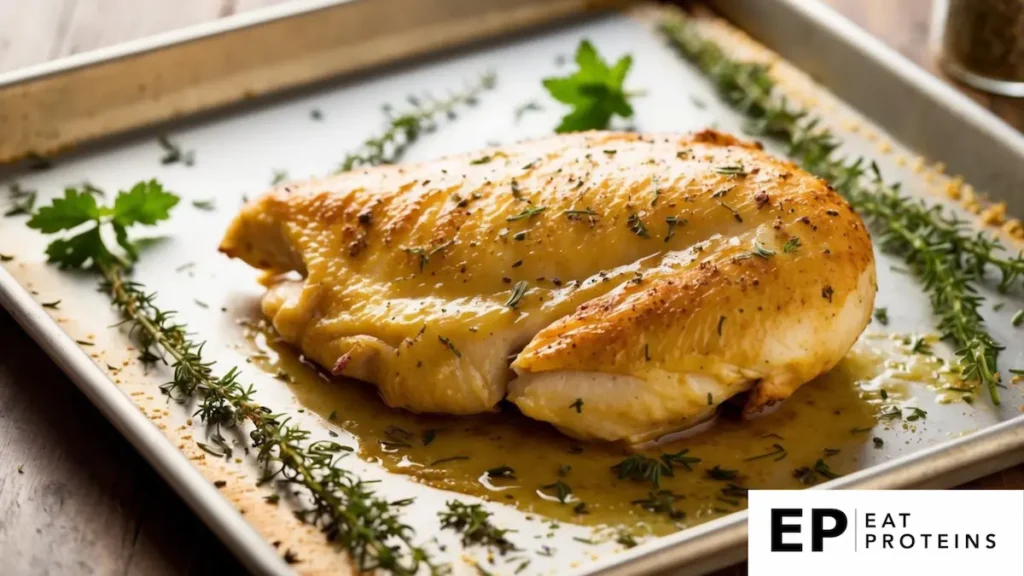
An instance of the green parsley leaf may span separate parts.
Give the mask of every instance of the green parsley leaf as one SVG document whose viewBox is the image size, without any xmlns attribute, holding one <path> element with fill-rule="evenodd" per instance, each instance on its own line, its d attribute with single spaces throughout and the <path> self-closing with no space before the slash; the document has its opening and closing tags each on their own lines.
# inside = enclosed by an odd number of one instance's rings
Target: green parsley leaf
<svg viewBox="0 0 1024 576">
<path fill-rule="evenodd" d="M 52 241 L 46 248 L 46 253 L 49 261 L 65 268 L 81 268 L 87 261 L 100 262 L 110 262 L 113 258 L 103 242 L 98 227 L 94 227 L 86 231 L 66 239 L 62 238 Z"/>
<path fill-rule="evenodd" d="M 543 85 L 554 99 L 572 107 L 573 111 L 564 116 L 556 131 L 560 133 L 607 128 L 612 117 L 616 115 L 625 118 L 632 117 L 633 109 L 628 100 L 630 95 L 623 90 L 623 83 L 632 63 L 632 59 L 629 55 L 621 57 L 612 68 L 603 60 L 589 41 L 583 39 L 577 48 L 576 59 L 579 69 L 571 75 L 560 78 L 548 78 L 543 81 Z"/>
<path fill-rule="evenodd" d="M 171 209 L 179 202 L 179 198 L 175 195 L 164 190 L 161 184 L 154 179 L 147 182 L 139 182 L 128 192 L 120 192 L 115 200 L 112 213 L 114 222 L 122 226 L 130 226 L 134 224 L 154 225 L 159 221 L 169 218 Z"/>
<path fill-rule="evenodd" d="M 71 229 L 90 221 L 98 219 L 100 215 L 95 196 L 88 193 L 84 193 L 72 188 L 67 188 L 63 198 L 59 197 L 55 198 L 50 205 L 41 207 L 37 212 L 27 223 L 30 228 L 37 229 L 44 234 L 48 234 Z"/>
<path fill-rule="evenodd" d="M 179 201 L 178 197 L 164 190 L 161 184 L 155 180 L 137 183 L 129 192 L 120 192 L 111 207 L 98 206 L 95 195 L 84 189 L 67 188 L 63 197 L 54 198 L 49 205 L 41 207 L 27 224 L 45 234 L 51 234 L 76 228 L 87 223 L 92 225 L 75 235 L 54 239 L 45 250 L 49 261 L 65 268 L 80 268 L 89 265 L 102 265 L 114 263 L 126 265 L 137 258 L 136 245 L 129 240 L 127 228 L 135 224 L 152 225 L 169 217 L 169 212 Z M 117 243 L 128 256 L 128 261 L 114 254 L 104 242 L 102 228 L 108 224 L 111 228 Z"/>
</svg>

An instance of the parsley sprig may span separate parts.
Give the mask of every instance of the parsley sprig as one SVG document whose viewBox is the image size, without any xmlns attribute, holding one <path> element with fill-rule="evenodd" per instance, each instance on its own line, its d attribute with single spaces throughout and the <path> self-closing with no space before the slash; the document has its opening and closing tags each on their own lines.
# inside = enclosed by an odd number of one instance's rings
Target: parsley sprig
<svg viewBox="0 0 1024 576">
<path fill-rule="evenodd" d="M 161 184 L 155 180 L 138 183 L 127 192 L 123 191 L 117 195 L 112 206 L 99 206 L 95 194 L 73 188 L 66 189 L 63 196 L 55 198 L 50 205 L 41 207 L 28 222 L 28 226 L 46 234 L 72 230 L 84 226 L 84 230 L 73 235 L 56 239 L 49 244 L 46 251 L 49 261 L 65 268 L 80 268 L 87 264 L 98 266 L 127 265 L 137 257 L 136 247 L 128 238 L 127 229 L 135 224 L 151 226 L 169 217 L 170 211 L 180 201 L 177 196 L 164 190 Z M 112 230 L 117 244 L 126 252 L 127 258 L 108 249 L 101 232 L 107 225 Z"/>
<path fill-rule="evenodd" d="M 171 364 L 174 378 L 160 388 L 176 401 L 196 404 L 195 415 L 210 428 L 210 436 L 224 449 L 222 429 L 245 427 L 264 473 L 260 481 L 278 487 L 280 494 L 295 494 L 307 504 L 294 513 L 301 520 L 320 528 L 327 538 L 346 549 L 362 571 L 382 570 L 393 574 L 414 575 L 426 568 L 432 575 L 443 571 L 443 566 L 435 564 L 428 551 L 412 542 L 414 531 L 400 520 L 400 510 L 413 500 L 388 501 L 374 494 L 372 483 L 362 481 L 339 462 L 352 450 L 333 441 L 310 441 L 311 434 L 255 400 L 255 388 L 239 381 L 240 371 L 235 367 L 220 375 L 214 373 L 214 363 L 203 358 L 203 343 L 192 340 L 185 325 L 176 321 L 174 312 L 159 308 L 153 294 L 126 276 L 130 265 L 138 256 L 135 245 L 128 239 L 127 229 L 134 225 L 152 225 L 167 218 L 179 199 L 155 181 L 139 183 L 129 191 L 119 193 L 112 206 L 98 206 L 94 196 L 71 188 L 36 213 L 28 224 L 46 234 L 69 232 L 85 226 L 84 231 L 54 239 L 46 249 L 49 260 L 65 268 L 86 268 L 101 274 L 101 285 L 131 328 L 130 332 L 140 345 L 142 362 Z M 116 254 L 103 238 L 109 226 L 124 254 Z"/>
<path fill-rule="evenodd" d="M 575 59 L 579 69 L 566 77 L 543 79 L 543 85 L 554 99 L 573 108 L 562 120 L 555 131 L 561 133 L 607 128 L 613 116 L 628 118 L 633 116 L 633 109 L 628 100 L 632 94 L 625 91 L 623 85 L 632 63 L 632 58 L 628 55 L 622 57 L 611 67 L 600 56 L 589 40 L 582 40 L 578 46 Z"/>
<path fill-rule="evenodd" d="M 986 386 L 995 405 L 1000 404 L 999 391 L 998 356 L 1003 347 L 989 333 L 980 312 L 984 300 L 978 291 L 987 267 L 993 267 L 1001 273 L 1000 290 L 1007 290 L 1024 276 L 1024 254 L 1007 255 L 998 241 L 981 232 L 974 233 L 969 224 L 939 206 L 930 207 L 901 193 L 898 185 L 884 183 L 876 165 L 860 158 L 852 160 L 835 154 L 840 144 L 807 110 L 792 107 L 783 97 L 775 93 L 775 84 L 765 64 L 731 60 L 715 42 L 701 37 L 686 16 L 679 14 L 662 19 L 660 30 L 685 58 L 696 64 L 714 83 L 721 97 L 748 116 L 748 132 L 778 139 L 788 146 L 789 153 L 807 170 L 827 180 L 875 228 L 879 245 L 888 252 L 900 255 L 923 283 L 943 337 L 955 343 L 963 377 L 966 381 L 978 381 Z"/>
</svg>

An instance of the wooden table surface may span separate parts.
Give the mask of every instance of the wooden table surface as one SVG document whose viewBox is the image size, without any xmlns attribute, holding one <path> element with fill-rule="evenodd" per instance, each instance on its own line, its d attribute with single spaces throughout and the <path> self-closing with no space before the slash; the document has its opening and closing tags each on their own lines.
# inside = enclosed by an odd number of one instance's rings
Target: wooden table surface
<svg viewBox="0 0 1024 576">
<path fill-rule="evenodd" d="M 0 311 L 0 571 L 6 574 L 231 574 L 244 572 L 235 559 L 160 478 L 4 311 Z M 280 0 L 0 0 L 0 72 L 283 1 Z M 931 0 L 824 0 L 892 46 L 934 72 L 926 42 Z M 968 89 L 964 90 L 1019 129 L 1024 129 L 1024 102 L 988 96 Z M 972 488 L 1024 488 L 1024 466 L 971 483 Z M 746 573 L 742 566 L 723 573 Z"/>
</svg>

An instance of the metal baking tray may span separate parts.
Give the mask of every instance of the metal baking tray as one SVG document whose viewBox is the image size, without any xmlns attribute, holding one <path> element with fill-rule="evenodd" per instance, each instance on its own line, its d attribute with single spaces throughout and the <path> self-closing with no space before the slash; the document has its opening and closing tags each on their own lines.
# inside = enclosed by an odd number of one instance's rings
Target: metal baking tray
<svg viewBox="0 0 1024 576">
<path fill-rule="evenodd" d="M 155 175 L 185 199 L 175 218 L 157 231 L 171 239 L 155 245 L 135 275 L 160 293 L 160 304 L 178 310 L 183 320 L 207 340 L 210 356 L 226 365 L 244 364 L 233 312 L 259 295 L 255 274 L 236 262 L 226 263 L 212 248 L 241 199 L 266 189 L 274 169 L 287 168 L 292 176 L 329 173 L 346 153 L 379 128 L 379 106 L 422 90 L 441 91 L 492 68 L 498 72 L 498 89 L 409 151 L 411 161 L 549 133 L 561 112 L 553 105 L 516 123 L 511 111 L 522 102 L 541 97 L 540 78 L 559 72 L 554 57 L 570 55 L 579 39 L 587 36 L 608 56 L 631 52 L 636 60 L 629 82 L 649 91 L 637 108 L 636 126 L 641 130 L 684 131 L 711 125 L 739 134 L 742 119 L 716 101 L 711 86 L 652 31 L 650 10 L 584 15 L 615 3 L 578 0 L 321 0 L 281 6 L 0 76 L 0 161 L 28 159 L 0 169 L 0 183 L 14 181 L 40 191 L 41 201 L 84 179 L 109 191 Z M 117 319 L 89 276 L 64 274 L 42 263 L 45 239 L 13 218 L 0 220 L 0 252 L 16 257 L 0 269 L 0 302 L 250 569 L 261 574 L 291 571 L 268 541 L 281 540 L 307 560 L 298 569 L 313 573 L 347 568 L 334 550 L 320 551 L 322 537 L 299 526 L 286 511 L 260 512 L 258 490 L 217 490 L 210 481 L 224 477 L 252 479 L 252 466 L 212 462 L 183 440 L 194 432 L 186 411 L 153 393 L 167 374 L 138 372 L 123 332 L 105 329 Z M 843 133 L 844 149 L 876 158 L 886 176 L 904 181 L 904 190 L 938 201 L 927 191 L 944 180 L 900 160 L 920 154 L 951 169 L 1017 214 L 1024 214 L 1024 138 L 985 110 L 818 3 L 795 0 L 717 0 L 711 6 L 821 83 L 818 87 L 792 69 L 783 89 L 814 95 L 815 110 L 838 128 L 856 119 L 860 128 Z M 823 488 L 951 487 L 1024 461 L 1024 420 L 1020 387 L 1008 387 L 1001 410 L 984 409 L 969 415 L 935 406 L 936 426 L 921 433 L 915 443 L 872 454 L 865 469 L 824 484 Z M 568 525 L 558 532 L 569 557 L 536 566 L 551 573 L 626 574 L 672 569 L 677 573 L 702 573 L 745 558 L 746 512 L 738 512 L 613 555 L 614 547 L 574 548 L 571 536 L 585 534 Z M 889 268 L 895 261 L 879 255 L 879 305 L 889 305 L 895 330 L 931 330 L 931 315 L 919 289 Z M 444 501 L 445 494 L 358 462 L 357 471 L 427 503 L 410 508 L 410 521 L 422 535 L 437 532 L 429 502 Z M 325 436 L 324 421 L 305 413 L 286 386 L 259 371 L 246 370 L 260 401 L 294 414 L 302 425 Z M 1008 347 L 1001 357 L 1002 366 L 1024 366 L 1024 338 L 1010 327 L 1006 312 L 987 316 L 994 335 Z M 196 154 L 195 167 L 161 166 L 154 135 L 165 133 Z M 523 520 L 518 511 L 490 505 L 498 520 L 529 536 L 548 529 Z M 70 148 L 46 171 L 29 171 L 37 157 Z M 216 212 L 194 211 L 188 201 L 214 197 L 220 207 Z M 1001 296 L 1009 313 L 1024 304 L 1020 293 Z M 310 123 L 310 109 L 322 109 L 324 122 Z M 61 299 L 56 311 L 40 304 Z M 758 46 L 737 39 L 754 54 Z M 880 155 L 880 141 L 894 153 Z M 199 294 L 210 308 L 195 306 Z"/>
</svg>

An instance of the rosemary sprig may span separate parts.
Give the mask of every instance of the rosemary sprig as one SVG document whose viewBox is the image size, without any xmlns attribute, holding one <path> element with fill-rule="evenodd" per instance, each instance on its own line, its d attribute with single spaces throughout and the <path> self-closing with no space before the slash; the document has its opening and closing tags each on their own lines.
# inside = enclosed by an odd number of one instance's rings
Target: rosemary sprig
<svg viewBox="0 0 1024 576">
<path fill-rule="evenodd" d="M 129 192 L 121 192 L 110 207 L 97 206 L 95 196 L 72 189 L 38 211 L 28 225 L 48 234 L 69 230 L 91 223 L 84 233 L 56 239 L 46 248 L 49 260 L 66 268 L 88 269 L 100 273 L 102 290 L 108 294 L 139 345 L 141 361 L 170 363 L 174 377 L 160 389 L 179 402 L 196 402 L 195 415 L 209 427 L 209 435 L 222 450 L 228 448 L 221 430 L 245 425 L 264 472 L 260 482 L 299 486 L 308 498 L 309 506 L 295 512 L 300 520 L 319 527 L 328 539 L 346 549 L 362 571 L 383 570 L 393 574 L 413 575 L 425 567 L 432 573 L 440 573 L 444 568 L 433 561 L 429 552 L 412 541 L 414 531 L 400 520 L 399 510 L 413 501 L 409 499 L 390 502 L 376 495 L 369 484 L 338 464 L 352 449 L 330 441 L 310 441 L 310 432 L 290 423 L 290 419 L 254 401 L 254 386 L 241 384 L 237 367 L 217 376 L 213 363 L 203 358 L 203 343 L 192 340 L 184 324 L 176 322 L 174 312 L 161 309 L 155 302 L 155 294 L 126 277 L 137 254 L 125 230 L 135 224 L 151 225 L 167 218 L 178 197 L 163 190 L 159 183 L 152 181 L 138 184 Z M 126 255 L 115 255 L 105 243 L 101 229 L 110 226 Z"/>
<path fill-rule="evenodd" d="M 437 119 L 443 116 L 454 120 L 457 107 L 475 105 L 481 93 L 494 87 L 496 82 L 495 74 L 488 72 L 459 92 L 452 93 L 444 99 L 434 99 L 428 95 L 424 99 L 410 95 L 407 100 L 412 107 L 410 111 L 394 116 L 391 107 L 385 107 L 388 123 L 384 132 L 378 136 L 367 139 L 357 151 L 349 154 L 338 168 L 337 173 L 348 171 L 360 166 L 374 166 L 393 163 L 401 159 L 408 147 L 416 141 L 422 133 L 428 133 L 437 128 Z"/>
<path fill-rule="evenodd" d="M 884 184 L 876 166 L 861 159 L 850 160 L 834 153 L 840 145 L 830 132 L 817 126 L 821 122 L 806 110 L 791 107 L 784 97 L 775 94 L 775 85 L 765 64 L 733 61 L 714 42 L 702 38 L 687 17 L 680 15 L 664 18 L 659 27 L 671 43 L 713 81 L 721 97 L 748 117 L 748 131 L 780 140 L 788 146 L 788 151 L 804 168 L 828 181 L 875 228 L 880 247 L 889 252 L 901 255 L 923 284 L 943 337 L 955 342 L 964 380 L 978 380 L 987 387 L 994 404 L 999 405 L 998 354 L 1004 348 L 991 337 L 979 311 L 984 298 L 977 294 L 987 266 L 995 267 L 1001 274 L 999 289 L 1006 290 L 1024 275 L 1024 254 L 1006 255 L 998 241 L 980 232 L 974 234 L 967 223 L 938 206 L 930 207 L 901 193 L 897 184 Z"/>
</svg>

